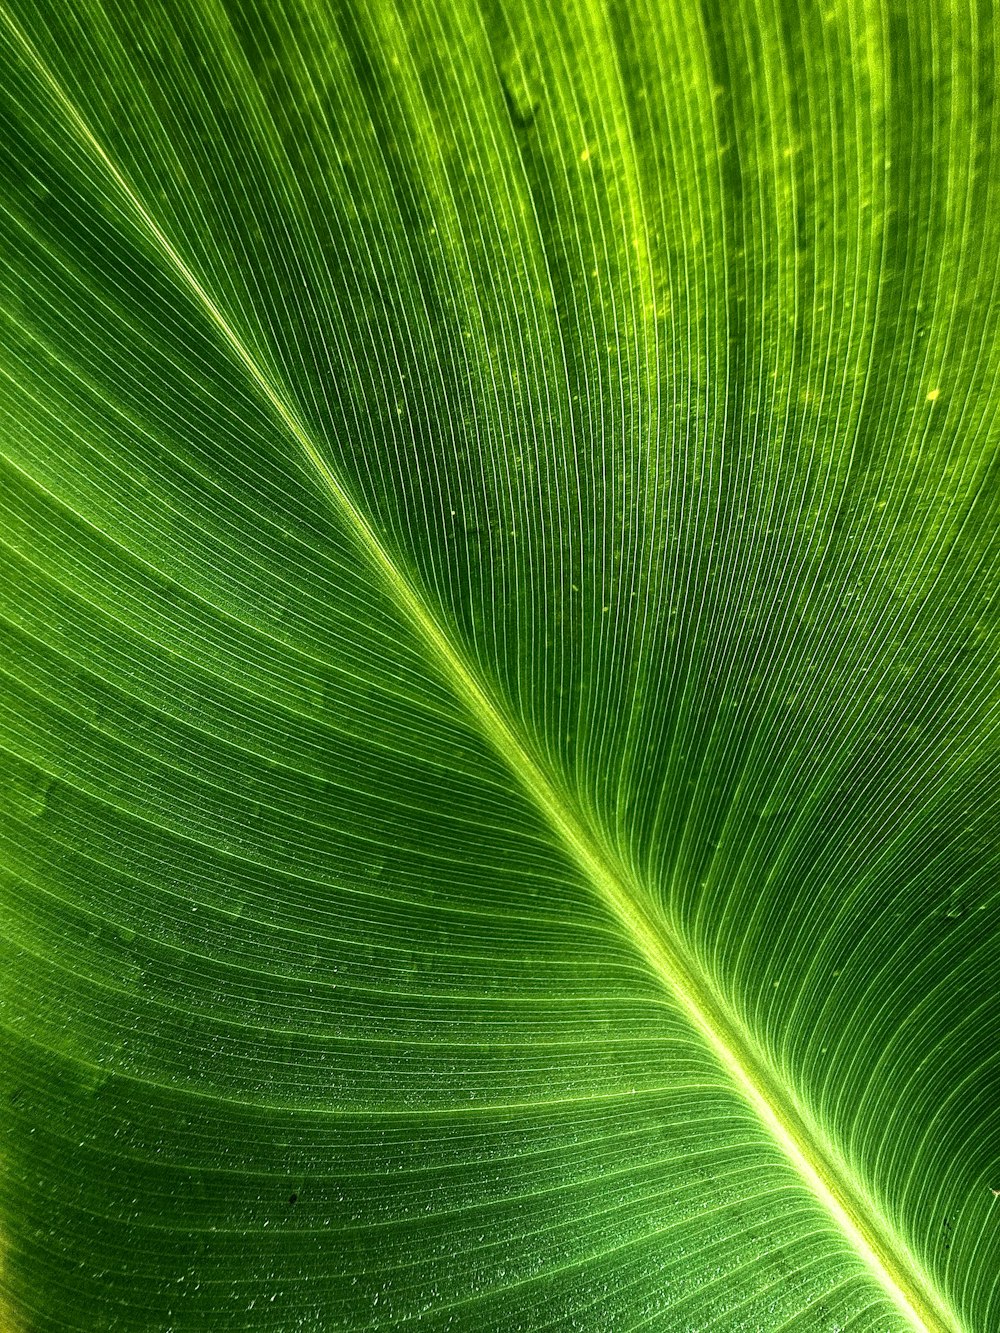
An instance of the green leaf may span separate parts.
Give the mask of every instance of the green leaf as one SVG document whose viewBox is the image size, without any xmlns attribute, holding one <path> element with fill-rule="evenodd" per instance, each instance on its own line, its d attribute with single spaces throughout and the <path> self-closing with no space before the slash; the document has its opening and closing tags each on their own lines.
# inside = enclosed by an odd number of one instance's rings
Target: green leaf
<svg viewBox="0 0 1000 1333">
<path fill-rule="evenodd" d="M 990 1333 L 1000 1326 L 997 451 L 1000 404 L 1000 104 L 992 7 L 873 0 L 750 4 L 295 0 L 3 2 L 2 181 L 3 692 L 0 1231 L 4 1330 L 436 1329 Z"/>
</svg>

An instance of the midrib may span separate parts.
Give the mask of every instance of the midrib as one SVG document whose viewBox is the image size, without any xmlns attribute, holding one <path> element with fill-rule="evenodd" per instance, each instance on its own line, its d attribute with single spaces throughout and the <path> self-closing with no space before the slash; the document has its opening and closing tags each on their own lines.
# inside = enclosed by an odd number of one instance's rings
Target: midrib
<svg viewBox="0 0 1000 1333">
<path fill-rule="evenodd" d="M 428 600 L 394 558 L 323 457 L 284 390 L 261 365 L 180 254 L 14 19 L 4 10 L 0 15 L 83 145 L 100 162 L 141 225 L 201 307 L 295 443 L 360 550 L 425 645 L 438 670 L 488 742 L 548 820 L 561 842 L 666 988 L 672 994 L 810 1190 L 912 1326 L 927 1333 L 955 1333 L 959 1325 L 901 1237 L 883 1215 L 874 1209 L 838 1152 L 801 1108 L 797 1098 L 776 1073 L 769 1060 L 662 923 L 643 904 L 643 895 L 613 849 L 603 846 L 532 754 L 532 750 L 437 618 Z"/>
</svg>

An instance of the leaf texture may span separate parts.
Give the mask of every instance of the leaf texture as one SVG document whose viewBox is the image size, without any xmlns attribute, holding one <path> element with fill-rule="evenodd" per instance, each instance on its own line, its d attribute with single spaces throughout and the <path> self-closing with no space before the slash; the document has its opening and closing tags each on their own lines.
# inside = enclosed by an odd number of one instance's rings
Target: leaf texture
<svg viewBox="0 0 1000 1333">
<path fill-rule="evenodd" d="M 3 963 L 2 1323 L 13 1330 L 435 1329 L 989 1333 L 1000 1324 L 1000 1010 L 997 1005 L 997 563 L 1000 184 L 995 19 L 990 5 L 835 3 L 390 3 L 89 0 L 78 7 L 2 1 L 3 467 Z"/>
</svg>

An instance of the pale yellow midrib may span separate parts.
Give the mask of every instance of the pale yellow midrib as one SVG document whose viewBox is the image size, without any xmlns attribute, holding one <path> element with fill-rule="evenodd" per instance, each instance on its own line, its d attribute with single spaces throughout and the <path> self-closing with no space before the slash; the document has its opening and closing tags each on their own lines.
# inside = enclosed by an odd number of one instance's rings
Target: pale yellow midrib
<svg viewBox="0 0 1000 1333">
<path fill-rule="evenodd" d="M 63 111 L 79 139 L 99 160 L 151 238 L 155 241 L 299 447 L 360 547 L 430 651 L 442 675 L 469 712 L 486 739 L 542 811 L 561 841 L 669 992 L 673 995 L 814 1195 L 822 1203 L 866 1265 L 912 1326 L 923 1333 L 955 1333 L 960 1327 L 901 1240 L 885 1220 L 880 1218 L 886 1237 L 875 1239 L 845 1204 L 857 1191 L 831 1171 L 829 1157 L 802 1133 L 802 1114 L 781 1114 L 752 1070 L 765 1068 L 766 1060 L 743 1030 L 738 1031 L 743 1056 L 729 1037 L 736 1027 L 730 1014 L 720 1022 L 723 1009 L 708 980 L 697 975 L 681 947 L 666 938 L 664 926 L 645 911 L 628 872 L 610 849 L 600 847 L 591 832 L 567 806 L 567 802 L 431 611 L 411 579 L 401 570 L 355 502 L 328 465 L 282 389 L 263 368 L 156 221 L 14 19 L 4 10 L 0 15 Z M 893 1262 L 898 1249 L 907 1256 L 903 1263 Z"/>
</svg>

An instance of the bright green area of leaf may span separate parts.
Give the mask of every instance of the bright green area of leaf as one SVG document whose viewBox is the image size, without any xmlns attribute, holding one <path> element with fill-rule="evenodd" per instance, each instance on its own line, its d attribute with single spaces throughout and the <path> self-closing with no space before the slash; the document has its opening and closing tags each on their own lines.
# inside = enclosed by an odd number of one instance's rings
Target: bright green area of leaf
<svg viewBox="0 0 1000 1333">
<path fill-rule="evenodd" d="M 997 460 L 1000 401 L 1000 164 L 994 21 L 990 7 L 940 4 L 446 3 L 3 3 L 2 202 L 3 622 L 2 1323 L 12 1330 L 542 1329 L 884 1333 L 1000 1327 L 1000 1010 L 997 1005 Z"/>
</svg>

